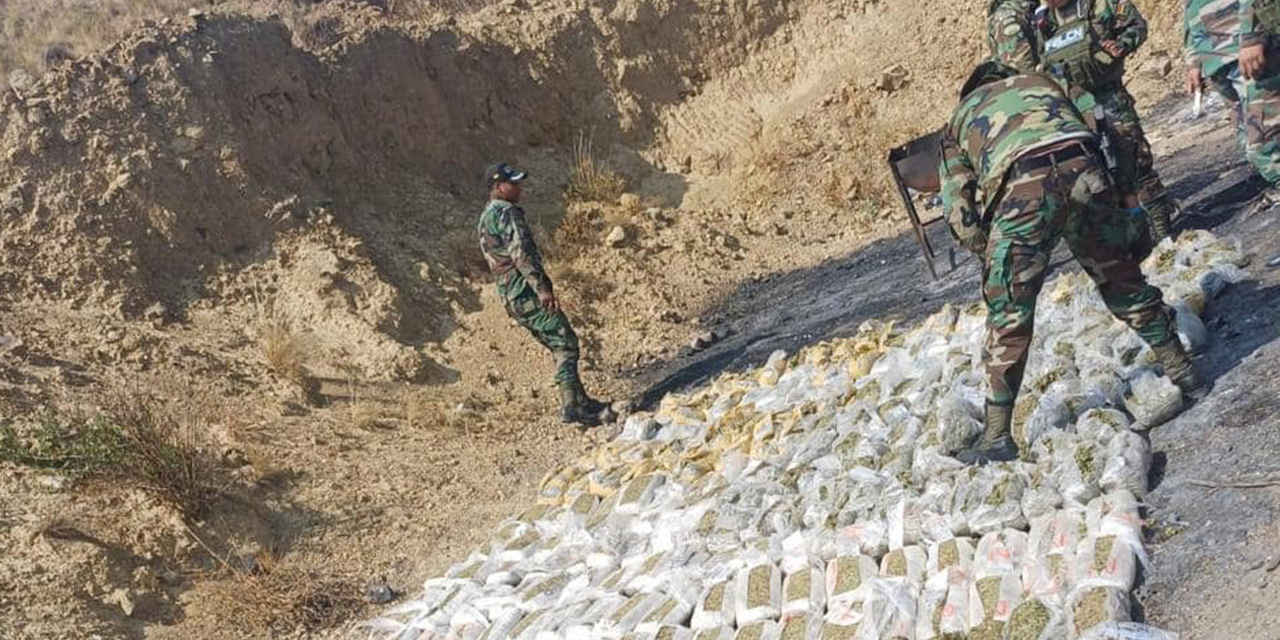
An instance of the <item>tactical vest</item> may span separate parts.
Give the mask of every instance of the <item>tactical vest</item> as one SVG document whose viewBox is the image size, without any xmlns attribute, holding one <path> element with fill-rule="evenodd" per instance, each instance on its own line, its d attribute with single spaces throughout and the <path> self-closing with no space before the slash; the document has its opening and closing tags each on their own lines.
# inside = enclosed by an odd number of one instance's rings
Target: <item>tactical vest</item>
<svg viewBox="0 0 1280 640">
<path fill-rule="evenodd" d="M 1099 47 L 1103 38 L 1099 37 L 1092 24 L 1092 17 L 1094 0 L 1076 0 L 1074 12 L 1066 16 L 1062 10 L 1052 9 L 1056 24 L 1053 35 L 1044 40 L 1042 47 L 1042 60 L 1046 69 L 1056 77 L 1070 85 L 1090 91 L 1120 80 L 1123 74 L 1122 63 Z"/>
<path fill-rule="evenodd" d="M 1273 36 L 1280 35 L 1280 0 L 1255 0 L 1254 5 L 1256 24 Z"/>
</svg>

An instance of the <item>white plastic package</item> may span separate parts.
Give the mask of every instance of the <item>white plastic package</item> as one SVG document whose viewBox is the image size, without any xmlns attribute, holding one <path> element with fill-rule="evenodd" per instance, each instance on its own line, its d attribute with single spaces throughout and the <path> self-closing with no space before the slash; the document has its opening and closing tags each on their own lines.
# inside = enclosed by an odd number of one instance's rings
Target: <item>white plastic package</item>
<svg viewBox="0 0 1280 640">
<path fill-rule="evenodd" d="M 761 620 L 775 620 L 780 617 L 782 584 L 780 569 L 771 563 L 762 563 L 740 570 L 737 575 L 734 587 L 735 615 L 739 628 Z"/>
<path fill-rule="evenodd" d="M 783 621 L 795 616 L 807 614 L 822 614 L 826 607 L 825 568 L 820 564 L 816 564 L 787 575 L 783 582 L 783 591 L 781 617 Z"/>
</svg>

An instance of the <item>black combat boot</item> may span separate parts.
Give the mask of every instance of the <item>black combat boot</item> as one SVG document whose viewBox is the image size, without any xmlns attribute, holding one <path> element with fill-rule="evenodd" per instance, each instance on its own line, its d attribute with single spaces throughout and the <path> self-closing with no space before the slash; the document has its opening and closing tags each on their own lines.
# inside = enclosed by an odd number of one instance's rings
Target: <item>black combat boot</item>
<svg viewBox="0 0 1280 640">
<path fill-rule="evenodd" d="M 598 400 L 588 395 L 580 380 L 575 384 L 575 390 L 579 405 L 585 411 L 596 418 L 600 423 L 610 423 L 616 420 L 617 416 L 607 402 Z"/>
<path fill-rule="evenodd" d="M 1152 347 L 1158 362 L 1162 365 L 1164 372 L 1182 391 L 1184 398 L 1189 401 L 1195 401 L 1203 398 L 1209 390 L 1196 371 L 1190 358 L 1184 349 L 1180 339 L 1176 337 L 1162 345 Z"/>
<path fill-rule="evenodd" d="M 593 427 L 599 424 L 598 414 L 588 411 L 579 400 L 577 385 L 571 382 L 560 384 L 561 410 L 561 422 L 567 424 L 577 424 L 584 427 Z"/>
<path fill-rule="evenodd" d="M 1013 406 L 996 405 L 986 403 L 986 421 L 985 430 L 981 439 L 975 446 L 960 452 L 954 457 L 962 463 L 984 465 L 990 462 L 1001 462 L 1015 460 L 1018 455 L 1018 449 L 1011 435 Z"/>
</svg>

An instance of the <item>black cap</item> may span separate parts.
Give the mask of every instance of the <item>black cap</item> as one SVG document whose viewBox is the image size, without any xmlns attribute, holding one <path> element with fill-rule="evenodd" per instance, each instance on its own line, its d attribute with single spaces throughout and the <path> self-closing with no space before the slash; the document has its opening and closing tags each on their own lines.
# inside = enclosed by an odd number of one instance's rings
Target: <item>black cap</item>
<svg viewBox="0 0 1280 640">
<path fill-rule="evenodd" d="M 486 172 L 485 181 L 487 185 L 491 186 L 500 182 L 519 182 L 528 177 L 527 172 L 514 168 L 505 163 L 499 163 L 489 167 Z"/>
</svg>

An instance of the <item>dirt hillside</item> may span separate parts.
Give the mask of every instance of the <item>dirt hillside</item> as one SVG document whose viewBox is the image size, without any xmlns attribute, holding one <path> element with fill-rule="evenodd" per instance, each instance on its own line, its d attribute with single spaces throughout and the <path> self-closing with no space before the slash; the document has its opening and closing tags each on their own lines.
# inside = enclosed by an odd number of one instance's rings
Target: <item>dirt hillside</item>
<svg viewBox="0 0 1280 640">
<path fill-rule="evenodd" d="M 549 358 L 507 320 L 487 283 L 471 231 L 483 197 L 478 172 L 496 158 L 528 167 L 534 175 L 526 204 L 586 345 L 587 382 L 616 398 L 629 397 L 669 370 L 697 336 L 714 343 L 732 326 L 723 310 L 727 291 L 824 264 L 904 229 L 882 164 L 886 148 L 939 126 L 960 80 L 983 53 L 982 3 L 785 0 L 510 0 L 471 4 L 348 0 L 298 3 L 176 2 L 98 7 L 102 20 L 85 42 L 123 35 L 98 49 L 77 45 L 67 57 L 32 57 L 54 38 L 15 40 L 0 58 L 12 70 L 0 107 L 0 415 L 23 439 L 117 405 L 150 406 L 195 438 L 195 452 L 216 462 L 218 497 L 196 518 L 141 483 L 89 477 L 41 464 L 0 463 L 0 605 L 0 636 L 178 638 L 323 635 L 360 616 L 371 583 L 410 591 L 524 503 L 541 473 L 594 440 L 554 422 Z M 1177 86 L 1176 9 L 1146 1 L 1153 39 L 1132 62 L 1130 77 L 1144 105 Z M 590 159 L 617 180 L 584 195 L 573 190 L 572 170 Z M 28 30 L 64 19 L 11 0 L 3 15 L 25 17 Z"/>
</svg>

